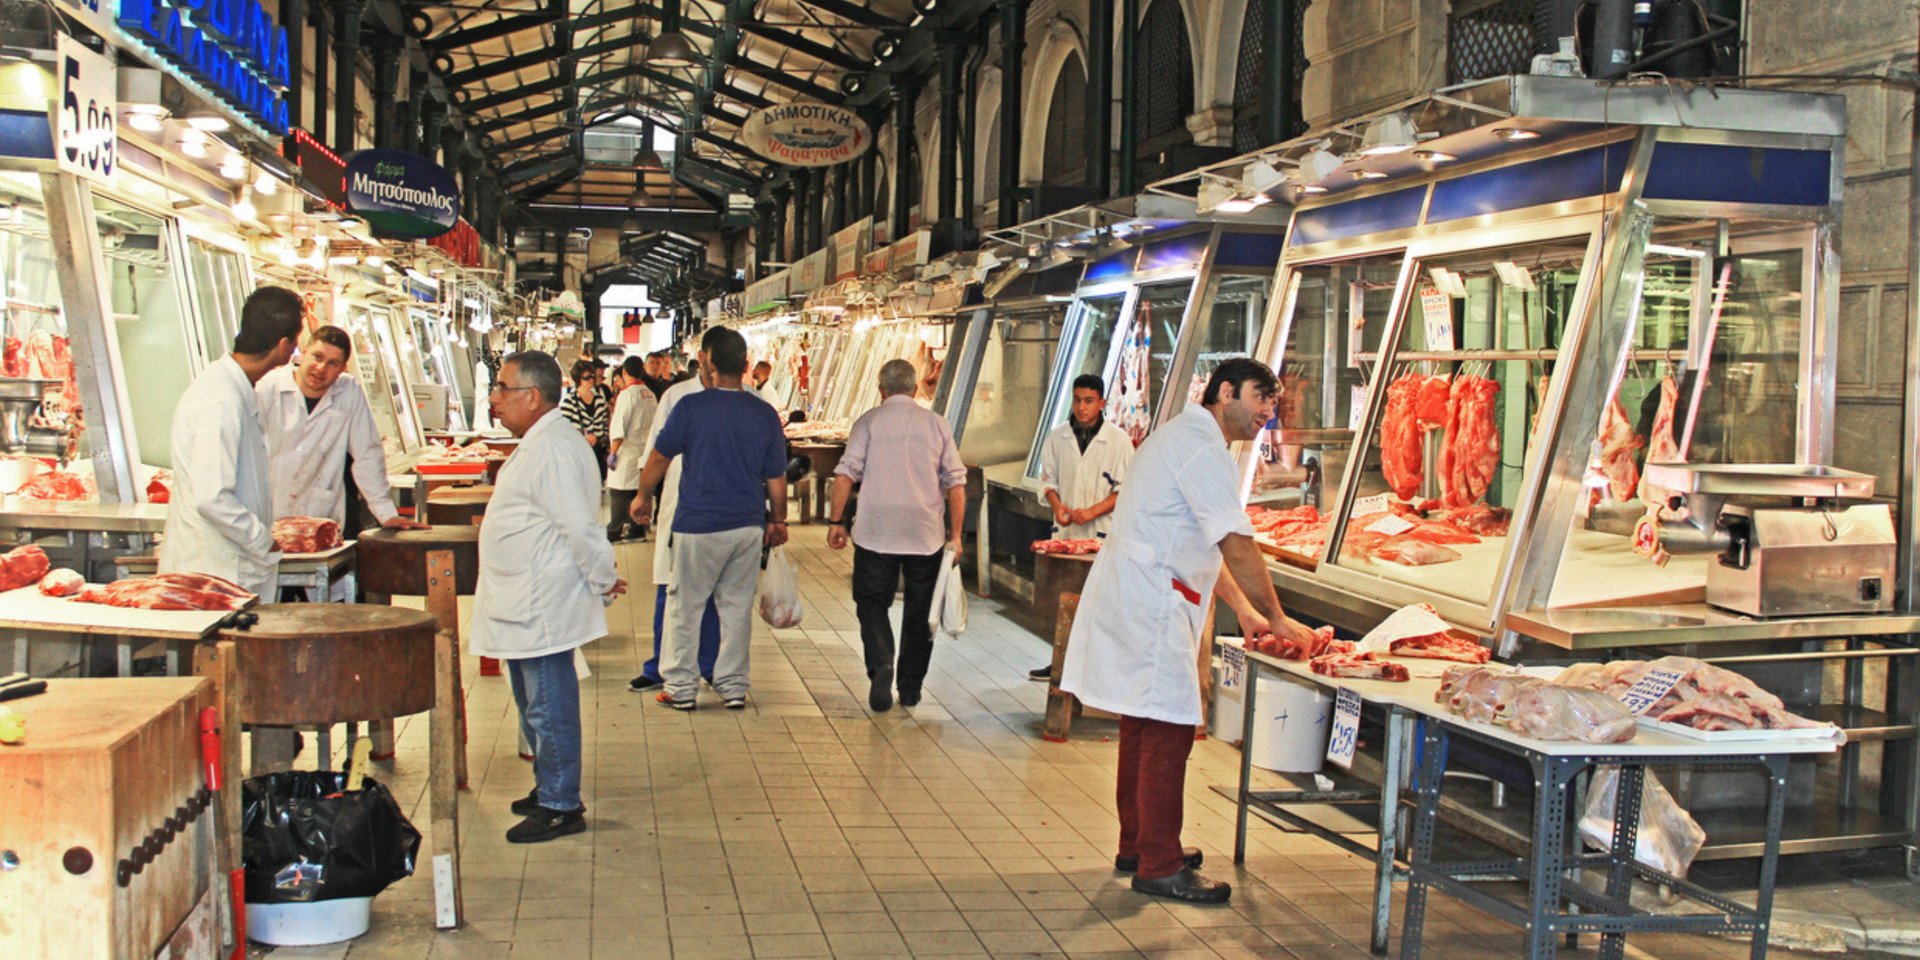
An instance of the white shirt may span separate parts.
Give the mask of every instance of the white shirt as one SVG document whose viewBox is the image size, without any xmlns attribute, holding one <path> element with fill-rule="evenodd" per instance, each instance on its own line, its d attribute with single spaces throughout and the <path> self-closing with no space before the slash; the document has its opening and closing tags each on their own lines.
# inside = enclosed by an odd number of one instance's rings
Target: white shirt
<svg viewBox="0 0 1920 960">
<path fill-rule="evenodd" d="M 1137 451 L 1130 476 L 1113 513 L 1112 528 L 1088 575 L 1062 669 L 1061 686 L 1086 704 L 1115 713 L 1179 724 L 1201 722 L 1197 661 L 1204 626 L 1223 559 L 1218 545 L 1231 533 L 1254 534 L 1239 497 L 1237 473 L 1218 424 L 1205 406 L 1191 405 L 1152 434 Z"/>
<path fill-rule="evenodd" d="M 1041 462 L 1042 503 L 1046 489 L 1054 491 L 1069 509 L 1083 509 L 1094 505 L 1121 488 L 1135 452 L 1131 439 L 1125 431 L 1103 418 L 1102 425 L 1082 453 L 1070 423 L 1063 424 L 1050 432 L 1043 446 Z M 1053 536 L 1062 539 L 1089 539 L 1107 536 L 1114 515 L 1110 512 L 1087 523 L 1053 527 Z"/>
<path fill-rule="evenodd" d="M 778 412 L 784 413 L 778 397 L 778 393 L 773 386 L 771 378 L 766 383 L 754 389 L 755 394 L 768 403 Z"/>
<path fill-rule="evenodd" d="M 383 524 L 399 514 L 390 497 L 386 457 L 379 431 L 362 386 L 353 377 L 342 374 L 309 412 L 292 365 L 269 372 L 254 387 L 264 423 L 271 462 L 274 517 L 315 516 L 346 523 L 346 500 L 343 479 L 346 456 L 352 454 L 354 479 L 376 521 Z"/>
<path fill-rule="evenodd" d="M 574 649 L 608 634 L 605 595 L 617 581 L 614 556 L 598 514 L 601 484 L 592 449 L 556 409 L 545 415 L 531 427 L 501 469 L 480 528 L 478 580 L 471 623 L 472 653 L 506 659 L 526 659 Z"/>
<path fill-rule="evenodd" d="M 216 361 L 187 388 L 177 405 L 170 436 L 174 477 L 158 567 L 161 572 L 192 572 L 224 577 L 273 602 L 279 556 L 270 531 L 273 518 L 269 458 L 262 419 L 252 384 L 237 362 L 229 356 Z"/>
<path fill-rule="evenodd" d="M 609 431 L 609 438 L 620 442 L 615 464 L 608 474 L 607 487 L 627 492 L 638 490 L 646 457 L 651 448 L 649 440 L 655 420 L 658 403 L 650 389 L 635 383 L 623 390 L 616 399 Z"/>
<path fill-rule="evenodd" d="M 945 419 L 917 405 L 910 395 L 893 395 L 858 418 L 850 428 L 846 447 L 834 473 L 861 485 L 852 539 L 856 546 L 881 554 L 926 556 L 939 552 L 947 540 L 946 491 L 966 483 L 966 472 Z"/>
<path fill-rule="evenodd" d="M 651 451 L 674 406 L 684 397 L 704 389 L 698 377 L 693 377 L 672 385 L 661 395 L 645 445 Z M 682 474 L 684 457 L 673 457 L 669 464 L 659 497 L 658 510 L 655 529 L 659 531 L 671 531 L 673 518 L 677 505 L 677 490 Z M 671 584 L 673 550 L 659 547 L 666 535 L 657 538 L 654 552 L 654 584 L 659 585 Z"/>
</svg>

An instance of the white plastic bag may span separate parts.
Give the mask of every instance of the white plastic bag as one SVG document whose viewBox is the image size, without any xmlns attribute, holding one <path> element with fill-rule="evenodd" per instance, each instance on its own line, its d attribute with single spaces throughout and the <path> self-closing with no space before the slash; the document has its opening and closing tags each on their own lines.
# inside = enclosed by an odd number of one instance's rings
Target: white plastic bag
<svg viewBox="0 0 1920 960">
<path fill-rule="evenodd" d="M 929 612 L 929 627 L 937 635 L 957 636 L 965 631 L 967 623 L 967 610 L 966 595 L 960 570 L 953 552 L 947 550 L 944 554 Z"/>
<path fill-rule="evenodd" d="M 1644 776 L 1640 823 L 1636 838 L 1634 859 L 1644 865 L 1684 879 L 1693 859 L 1705 843 L 1706 833 L 1651 773 Z M 1589 789 L 1589 799 L 1579 825 L 1580 834 L 1590 848 L 1603 851 L 1612 849 L 1615 803 L 1620 771 L 1618 766 L 1599 767 Z"/>
<path fill-rule="evenodd" d="M 764 621 L 774 628 L 790 628 L 799 626 L 803 618 L 803 608 L 797 586 L 797 579 L 784 547 L 775 547 L 769 553 L 759 583 L 759 612 Z"/>
</svg>

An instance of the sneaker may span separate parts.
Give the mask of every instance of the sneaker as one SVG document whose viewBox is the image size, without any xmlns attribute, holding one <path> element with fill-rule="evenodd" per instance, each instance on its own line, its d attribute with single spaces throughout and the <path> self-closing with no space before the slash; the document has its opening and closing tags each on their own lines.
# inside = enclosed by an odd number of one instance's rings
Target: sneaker
<svg viewBox="0 0 1920 960">
<path fill-rule="evenodd" d="M 665 684 L 662 678 L 651 678 L 643 674 L 632 679 L 629 684 L 629 689 L 634 692 L 644 692 L 660 688 Z"/>
<path fill-rule="evenodd" d="M 583 806 L 567 811 L 560 811 L 541 807 L 506 832 L 506 838 L 509 843 L 524 844 L 539 843 L 586 831 Z"/>
<path fill-rule="evenodd" d="M 744 709 L 747 705 L 748 701 L 746 695 L 740 695 L 727 698 L 723 700 L 723 704 L 726 709 L 735 710 Z"/>
<path fill-rule="evenodd" d="M 696 709 L 697 703 L 694 698 L 680 699 L 675 699 L 669 694 L 663 691 L 656 696 L 655 701 L 660 704 L 681 711 L 690 712 Z"/>
<path fill-rule="evenodd" d="M 892 705 L 892 686 L 894 671 L 892 665 L 885 665 L 876 669 L 871 678 L 869 697 L 870 708 L 876 713 L 888 711 Z"/>
<path fill-rule="evenodd" d="M 1028 672 L 1029 679 L 1038 682 L 1046 683 L 1051 681 L 1052 671 L 1051 663 L 1032 670 Z"/>
<path fill-rule="evenodd" d="M 542 809 L 537 798 L 537 787 L 525 797 L 513 801 L 509 808 L 513 814 L 525 817 L 533 815 Z"/>
</svg>

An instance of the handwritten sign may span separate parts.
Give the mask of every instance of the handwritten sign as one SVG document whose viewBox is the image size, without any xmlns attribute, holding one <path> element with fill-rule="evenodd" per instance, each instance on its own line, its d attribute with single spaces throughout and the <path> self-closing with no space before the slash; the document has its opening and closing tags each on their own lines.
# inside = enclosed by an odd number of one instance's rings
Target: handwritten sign
<svg viewBox="0 0 1920 960">
<path fill-rule="evenodd" d="M 1385 513 L 1389 508 L 1389 494 L 1383 493 L 1357 499 L 1353 509 L 1352 516 L 1356 518 L 1378 513 Z"/>
<path fill-rule="evenodd" d="M 1326 759 L 1345 769 L 1350 769 L 1357 749 L 1361 708 L 1361 697 L 1353 689 L 1340 687 L 1337 694 Z"/>
<path fill-rule="evenodd" d="M 1247 660 L 1245 650 L 1238 645 L 1222 644 L 1220 653 L 1222 662 L 1221 683 L 1222 688 L 1234 689 L 1241 687 L 1244 682 Z"/>
<path fill-rule="evenodd" d="M 1419 291 L 1426 333 L 1426 347 L 1430 350 L 1449 350 L 1454 347 L 1452 298 L 1435 286 L 1425 286 Z"/>
<path fill-rule="evenodd" d="M 1366 415 L 1369 396 L 1368 388 L 1364 385 L 1352 385 L 1350 389 L 1350 405 L 1347 424 L 1349 430 L 1356 433 L 1360 431 Z"/>
<path fill-rule="evenodd" d="M 1364 528 L 1368 531 L 1391 537 L 1413 529 L 1413 523 L 1396 514 L 1388 514 Z"/>
<path fill-rule="evenodd" d="M 1644 715 L 1651 707 L 1662 699 L 1685 677 L 1686 673 L 1665 669 L 1649 668 L 1633 686 L 1619 696 L 1628 711 L 1636 716 Z"/>
</svg>

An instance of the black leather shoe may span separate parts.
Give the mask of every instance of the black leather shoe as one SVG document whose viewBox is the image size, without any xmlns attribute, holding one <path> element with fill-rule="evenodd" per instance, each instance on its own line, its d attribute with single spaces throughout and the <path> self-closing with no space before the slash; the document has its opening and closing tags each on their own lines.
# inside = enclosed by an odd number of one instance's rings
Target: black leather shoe
<svg viewBox="0 0 1920 960">
<path fill-rule="evenodd" d="M 869 697 L 869 706 L 875 713 L 888 711 L 892 705 L 892 687 L 894 672 L 892 665 L 885 665 L 876 669 L 871 677 Z"/>
<path fill-rule="evenodd" d="M 559 811 L 541 807 L 521 822 L 508 830 L 505 837 L 509 843 L 528 844 L 546 842 L 560 837 L 585 832 L 584 806 L 568 811 Z"/>
<path fill-rule="evenodd" d="M 1051 682 L 1052 666 L 1049 664 L 1034 669 L 1028 672 L 1029 679 L 1038 682 Z"/>
<path fill-rule="evenodd" d="M 917 706 L 921 700 L 921 694 L 919 690 L 909 691 L 899 691 L 898 698 L 899 705 L 905 708 L 909 708 Z"/>
<path fill-rule="evenodd" d="M 1199 904 L 1224 904 L 1230 900 L 1232 889 L 1230 884 L 1202 877 L 1191 869 L 1184 869 L 1174 875 L 1145 881 L 1135 876 L 1131 884 L 1134 891 L 1152 896 Z"/>
<path fill-rule="evenodd" d="M 1204 863 L 1204 854 L 1198 847 L 1183 847 L 1183 862 L 1186 869 L 1197 870 Z M 1138 871 L 1139 857 L 1116 856 L 1114 867 L 1117 872 L 1132 874 Z"/>
<path fill-rule="evenodd" d="M 536 813 L 542 809 L 537 799 L 537 787 L 525 797 L 513 801 L 509 811 L 518 816 L 527 817 Z"/>
</svg>

